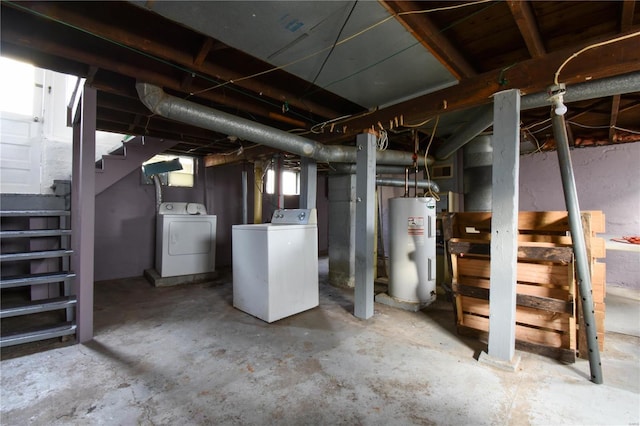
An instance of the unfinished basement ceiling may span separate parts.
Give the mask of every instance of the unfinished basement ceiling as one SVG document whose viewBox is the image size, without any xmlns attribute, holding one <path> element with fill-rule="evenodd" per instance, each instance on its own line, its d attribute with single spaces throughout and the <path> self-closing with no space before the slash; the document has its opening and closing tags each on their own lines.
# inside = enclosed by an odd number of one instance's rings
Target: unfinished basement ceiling
<svg viewBox="0 0 640 426">
<path fill-rule="evenodd" d="M 145 7 L 169 19 L 180 23 L 277 67 L 281 67 L 300 78 L 341 96 L 368 109 L 393 104 L 401 100 L 437 90 L 457 83 L 455 77 L 396 20 L 391 19 L 371 30 L 366 30 L 388 18 L 390 13 L 376 1 L 355 2 L 351 1 L 302 1 L 218 2 L 220 1 L 183 4 L 174 2 L 152 2 Z M 339 33 L 342 39 L 363 32 L 360 36 L 331 49 Z M 136 2 L 144 7 L 147 2 Z M 316 89 L 310 86 L 308 92 Z"/>
<path fill-rule="evenodd" d="M 420 130 L 423 150 L 438 120 L 433 150 L 473 119 L 477 107 L 488 104 L 494 92 L 517 87 L 527 94 L 545 91 L 553 82 L 553 76 L 561 63 L 583 48 L 640 31 L 640 10 L 635 1 L 423 1 L 385 1 L 331 2 L 290 1 L 284 2 L 170 2 L 63 2 L 1 1 L 0 54 L 48 69 L 84 77 L 98 92 L 97 123 L 99 130 L 180 140 L 170 152 L 209 155 L 213 165 L 268 155 L 274 150 L 244 141 L 153 115 L 139 100 L 134 86 L 137 79 L 162 87 L 167 93 L 286 131 L 293 131 L 324 143 L 353 143 L 354 135 L 371 126 L 389 129 L 390 148 L 413 151 L 410 129 Z M 567 116 L 573 146 L 621 143 L 639 140 L 640 92 L 570 103 Z M 640 71 L 640 37 L 631 37 L 584 52 L 569 61 L 559 77 L 570 88 L 572 84 Z M 547 150 L 554 147 L 553 135 L 548 127 L 549 107 L 521 112 L 523 134 Z M 242 148 L 242 155 L 227 155 Z"/>
</svg>

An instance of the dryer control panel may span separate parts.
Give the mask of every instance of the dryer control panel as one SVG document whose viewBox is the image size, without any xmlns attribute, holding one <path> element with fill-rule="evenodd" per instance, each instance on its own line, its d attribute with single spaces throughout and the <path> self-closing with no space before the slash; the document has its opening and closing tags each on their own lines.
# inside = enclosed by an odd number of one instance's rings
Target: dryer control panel
<svg viewBox="0 0 640 426">
<path fill-rule="evenodd" d="M 204 204 L 199 203 L 181 202 L 163 202 L 160 206 L 158 214 L 163 215 L 206 215 L 207 213 Z"/>
</svg>

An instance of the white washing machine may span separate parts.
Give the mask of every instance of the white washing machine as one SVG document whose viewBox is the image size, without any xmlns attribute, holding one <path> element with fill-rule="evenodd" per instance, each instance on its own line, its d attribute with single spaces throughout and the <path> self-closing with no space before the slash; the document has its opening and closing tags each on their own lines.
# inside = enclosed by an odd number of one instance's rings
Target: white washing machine
<svg viewBox="0 0 640 426">
<path fill-rule="evenodd" d="M 166 277 L 205 273 L 215 271 L 216 215 L 207 215 L 205 205 L 198 203 L 174 202 L 165 202 L 160 205 L 157 218 L 156 231 L 156 270 L 161 277 Z"/>
<path fill-rule="evenodd" d="M 234 307 L 269 323 L 304 311 L 319 306 L 318 261 L 318 239 L 316 209 L 275 210 L 270 224 L 236 225 L 232 227 L 233 283 L 233 303 Z"/>
</svg>

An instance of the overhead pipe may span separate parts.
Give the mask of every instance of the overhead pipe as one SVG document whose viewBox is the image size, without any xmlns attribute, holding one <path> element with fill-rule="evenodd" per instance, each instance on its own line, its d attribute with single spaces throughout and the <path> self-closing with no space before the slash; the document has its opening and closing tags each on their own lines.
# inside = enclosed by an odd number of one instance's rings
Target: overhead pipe
<svg viewBox="0 0 640 426">
<path fill-rule="evenodd" d="M 159 87 L 148 83 L 138 82 L 136 88 L 141 101 L 154 113 L 166 118 L 229 135 L 234 135 L 243 139 L 302 156 L 313 158 L 319 162 L 334 163 L 356 163 L 356 147 L 325 145 L 307 138 L 236 116 L 167 94 Z M 377 151 L 376 159 L 378 164 L 397 165 L 410 165 L 414 162 L 412 153 L 393 150 Z M 424 158 L 418 158 L 419 165 L 424 165 Z"/>
<path fill-rule="evenodd" d="M 380 186 L 405 187 L 405 179 L 401 178 L 377 177 L 376 180 L 376 184 Z M 437 193 L 441 190 L 435 182 L 427 180 L 418 180 L 413 183 L 419 188 L 422 189 L 430 189 L 432 192 Z"/>
<path fill-rule="evenodd" d="M 376 167 L 376 174 L 405 174 L 406 166 L 397 166 L 381 165 Z M 331 171 L 338 173 L 349 174 L 354 174 L 357 172 L 357 168 L 355 164 L 338 163 L 331 166 Z M 427 165 L 431 165 L 434 161 L 433 157 L 428 156 L 427 161 Z"/>
<path fill-rule="evenodd" d="M 568 213 L 579 286 L 588 347 L 588 353 L 591 375 L 591 381 L 597 384 L 603 384 L 602 371 L 593 303 L 591 278 L 589 269 L 590 265 L 588 258 L 575 181 L 571 160 L 565 121 L 563 115 L 558 115 L 552 110 L 552 124 L 554 136 L 556 140 L 557 152 L 560 169 L 565 201 Z"/>
<path fill-rule="evenodd" d="M 627 74 L 580 83 L 570 86 L 564 95 L 564 103 L 593 99 L 600 97 L 618 95 L 640 91 L 640 71 Z M 435 153 L 436 158 L 440 160 L 446 159 L 459 149 L 479 135 L 493 124 L 493 109 L 491 105 L 484 106 L 472 122 L 459 132 L 449 138 Z M 542 107 L 549 105 L 549 93 L 545 92 L 534 93 L 521 97 L 521 110 L 527 110 Z"/>
</svg>

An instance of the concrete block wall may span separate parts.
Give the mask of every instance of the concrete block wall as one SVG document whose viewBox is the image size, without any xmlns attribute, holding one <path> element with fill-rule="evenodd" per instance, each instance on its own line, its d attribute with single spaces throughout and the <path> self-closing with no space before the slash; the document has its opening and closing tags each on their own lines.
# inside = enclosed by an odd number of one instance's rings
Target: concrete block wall
<svg viewBox="0 0 640 426">
<path fill-rule="evenodd" d="M 579 201 L 581 210 L 602 210 L 606 217 L 606 233 L 615 236 L 632 235 L 640 235 L 640 156 L 640 142 L 624 144 L 576 149 L 571 151 L 571 155 Z M 520 164 L 520 210 L 536 211 L 555 210 L 566 210 L 556 152 L 545 152 L 522 156 Z M 640 291 L 640 254 L 608 250 L 606 259 L 607 269 L 607 285 L 622 287 Z"/>
</svg>

